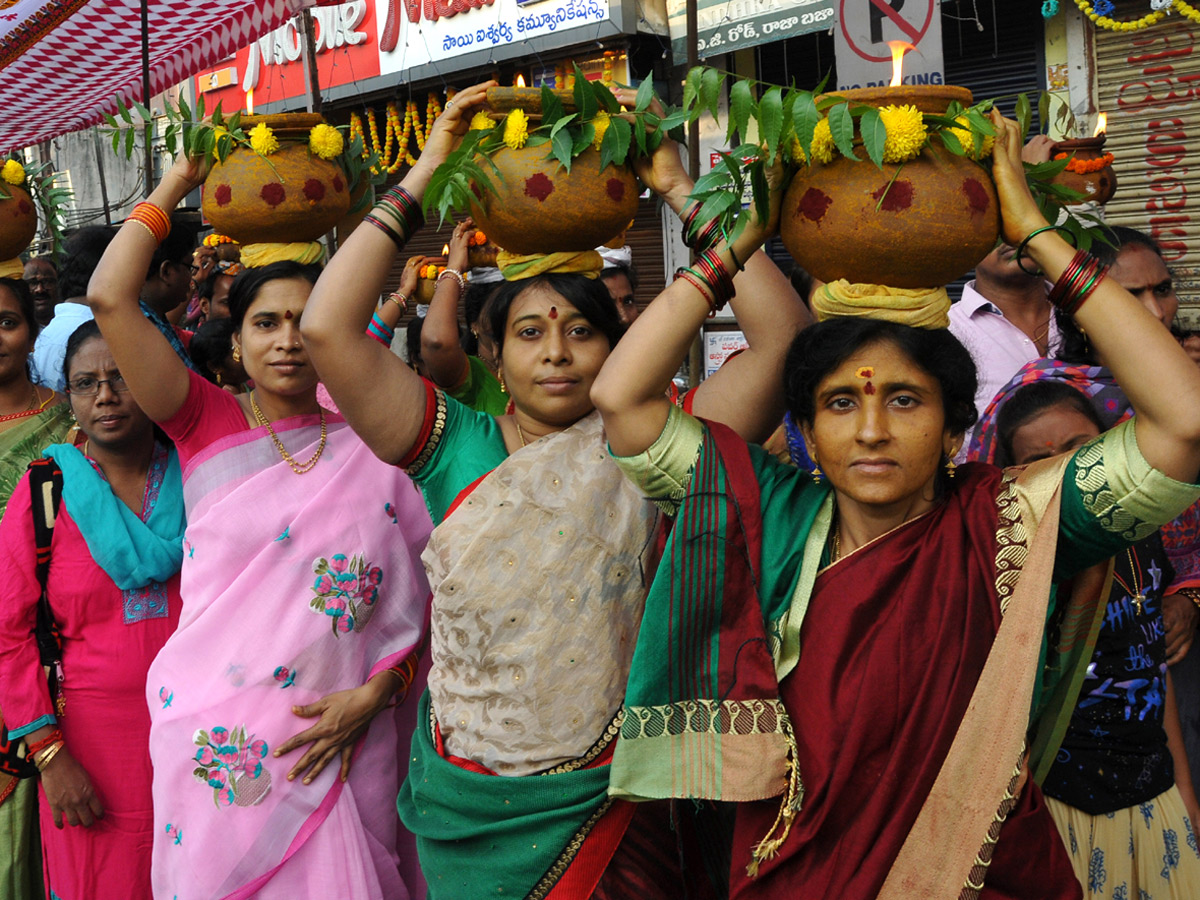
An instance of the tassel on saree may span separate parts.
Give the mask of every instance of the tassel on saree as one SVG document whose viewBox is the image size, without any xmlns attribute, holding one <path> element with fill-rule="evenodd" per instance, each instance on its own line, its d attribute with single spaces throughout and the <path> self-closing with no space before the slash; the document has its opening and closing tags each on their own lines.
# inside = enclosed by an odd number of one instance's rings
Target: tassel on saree
<svg viewBox="0 0 1200 900">
<path fill-rule="evenodd" d="M 789 723 L 785 721 L 783 725 L 783 733 L 788 747 L 786 765 L 786 774 L 787 786 L 779 812 L 769 831 L 753 850 L 751 861 L 747 866 L 747 875 L 752 878 L 756 878 L 762 861 L 774 858 L 788 837 L 795 818 L 801 808 L 804 794 L 804 789 L 797 761 L 798 749 Z M 780 827 L 782 829 L 777 837 L 772 837 Z"/>
</svg>

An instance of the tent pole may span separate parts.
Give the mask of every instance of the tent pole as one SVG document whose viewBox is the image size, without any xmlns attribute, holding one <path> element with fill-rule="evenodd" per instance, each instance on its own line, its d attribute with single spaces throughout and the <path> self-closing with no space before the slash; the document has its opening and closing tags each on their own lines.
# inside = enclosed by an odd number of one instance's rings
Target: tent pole
<svg viewBox="0 0 1200 900">
<path fill-rule="evenodd" d="M 316 56 L 315 28 L 310 9 L 305 8 L 301 13 L 304 52 L 303 56 L 306 97 L 306 108 L 309 113 L 320 113 L 322 108 L 322 100 Z"/>
<path fill-rule="evenodd" d="M 148 110 L 151 103 L 150 88 L 149 38 L 148 29 L 148 0 L 140 0 L 141 24 L 142 80 L 142 103 Z M 144 133 L 144 193 L 147 198 L 153 190 L 154 182 L 151 141 L 153 128 L 153 121 L 149 120 L 144 123 L 143 129 Z"/>
</svg>

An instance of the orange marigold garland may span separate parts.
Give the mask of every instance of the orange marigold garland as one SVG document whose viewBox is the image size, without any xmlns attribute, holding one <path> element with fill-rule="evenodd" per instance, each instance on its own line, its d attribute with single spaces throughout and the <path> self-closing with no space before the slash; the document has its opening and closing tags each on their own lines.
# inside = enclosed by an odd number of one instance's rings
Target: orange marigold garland
<svg viewBox="0 0 1200 900">
<path fill-rule="evenodd" d="M 1089 160 L 1083 160 L 1072 156 L 1066 166 L 1066 170 L 1079 174 L 1087 174 L 1099 171 L 1111 165 L 1115 158 L 1111 152 L 1107 152 L 1101 157 Z M 1054 160 L 1066 159 L 1069 154 L 1063 153 L 1055 154 Z"/>
</svg>

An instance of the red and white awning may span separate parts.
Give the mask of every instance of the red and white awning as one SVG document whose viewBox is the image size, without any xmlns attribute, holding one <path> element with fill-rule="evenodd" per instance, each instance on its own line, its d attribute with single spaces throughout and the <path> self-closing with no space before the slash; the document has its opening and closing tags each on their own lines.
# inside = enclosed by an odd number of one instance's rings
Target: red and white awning
<svg viewBox="0 0 1200 900">
<path fill-rule="evenodd" d="M 142 69 L 141 0 L 0 0 L 0 152 L 29 145 L 100 122 L 102 112 L 115 112 L 115 97 L 142 101 Z M 305 7 L 315 5 L 315 0 L 144 0 L 148 5 L 150 84 L 152 96 L 221 61 L 280 25 Z"/>
</svg>

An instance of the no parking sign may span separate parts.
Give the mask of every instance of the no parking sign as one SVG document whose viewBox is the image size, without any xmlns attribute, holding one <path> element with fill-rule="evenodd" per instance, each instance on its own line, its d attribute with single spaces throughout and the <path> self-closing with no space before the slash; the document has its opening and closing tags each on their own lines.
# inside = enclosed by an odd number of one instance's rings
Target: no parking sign
<svg viewBox="0 0 1200 900">
<path fill-rule="evenodd" d="M 834 32 L 838 89 L 887 85 L 892 74 L 890 41 L 902 41 L 917 48 L 904 56 L 903 81 L 907 84 L 944 84 L 944 72 L 940 0 L 838 0 L 838 25 Z"/>
</svg>

